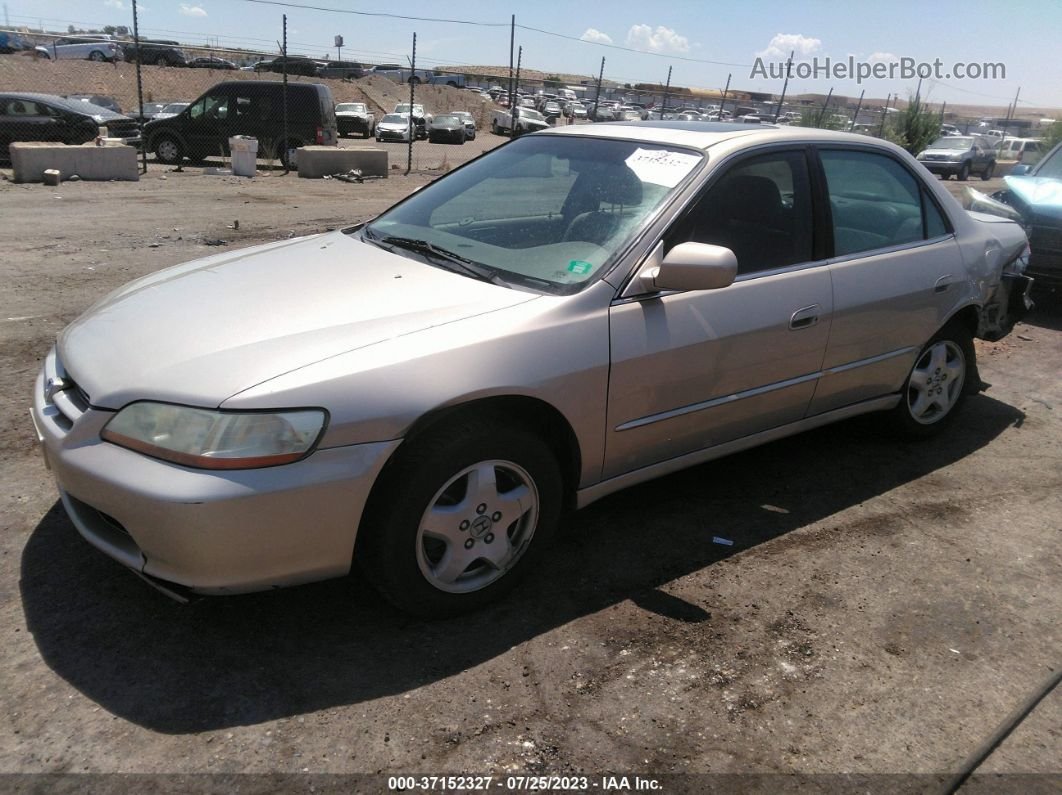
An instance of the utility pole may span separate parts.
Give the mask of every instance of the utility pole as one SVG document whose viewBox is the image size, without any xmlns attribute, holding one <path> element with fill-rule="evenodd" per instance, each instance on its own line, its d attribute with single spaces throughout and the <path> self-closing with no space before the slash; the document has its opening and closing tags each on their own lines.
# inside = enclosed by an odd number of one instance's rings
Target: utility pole
<svg viewBox="0 0 1062 795">
<path fill-rule="evenodd" d="M 603 71 L 605 63 L 605 59 L 603 56 L 601 63 L 599 75 L 596 86 L 596 91 L 592 114 L 591 122 L 597 122 L 597 113 L 603 76 Z"/>
<path fill-rule="evenodd" d="M 854 114 L 851 122 L 849 126 L 849 131 L 853 130 L 857 121 L 859 113 L 861 109 L 862 103 L 865 93 L 865 88 L 861 93 L 857 106 L 856 110 Z"/>
<path fill-rule="evenodd" d="M 826 111 L 829 105 L 830 100 L 832 97 L 832 91 L 833 89 L 831 85 L 827 97 L 824 103 L 823 107 L 820 111 L 819 115 L 816 120 L 816 127 L 821 126 L 822 121 Z"/>
<path fill-rule="evenodd" d="M 510 108 L 513 108 L 514 94 L 514 81 L 513 62 L 515 43 L 515 13 L 511 17 L 510 55 L 509 72 L 509 82 L 508 95 Z"/>
<path fill-rule="evenodd" d="M 414 120 L 414 106 L 416 79 L 416 33 L 414 32 L 413 37 L 411 67 L 411 75 L 409 80 L 410 92 L 410 96 L 408 120 L 408 150 L 406 176 L 410 173 L 412 166 L 413 141 L 416 136 L 416 132 Z"/>
<path fill-rule="evenodd" d="M 510 126 L 510 139 L 516 138 L 516 129 L 518 110 L 515 100 L 516 91 L 518 91 L 520 70 L 522 61 L 522 46 L 520 46 L 518 51 L 514 87 L 512 95 L 513 99 L 510 106 L 511 115 Z"/>
<path fill-rule="evenodd" d="M 878 136 L 879 138 L 883 137 L 885 125 L 888 113 L 889 107 L 892 97 L 891 92 L 887 96 L 886 104 L 882 111 L 882 118 Z"/>
<path fill-rule="evenodd" d="M 780 116 L 787 90 L 788 82 L 790 78 L 792 62 L 795 54 L 795 50 L 792 50 L 786 65 L 786 73 L 782 92 L 776 110 L 774 121 L 777 121 L 778 117 Z"/>
<path fill-rule="evenodd" d="M 728 74 L 726 85 L 723 92 L 720 104 L 719 121 L 723 121 L 723 111 L 725 108 L 725 103 L 729 88 L 731 80 L 732 74 Z"/>
<path fill-rule="evenodd" d="M 663 95 L 660 113 L 660 119 L 663 120 L 665 109 L 667 102 L 670 84 L 670 80 L 672 75 L 672 67 L 669 66 L 668 76 Z"/>
<path fill-rule="evenodd" d="M 284 175 L 290 172 L 290 163 L 288 133 L 288 101 L 287 88 L 288 84 L 287 67 L 287 18 L 285 13 L 282 18 L 283 29 L 282 48 L 282 105 L 283 139 L 280 152 L 284 168 Z"/>
<path fill-rule="evenodd" d="M 1006 140 L 1006 136 L 1009 125 L 1013 115 L 1016 113 L 1017 107 L 1019 100 L 1021 87 L 1019 86 L 1012 106 L 1008 109 L 1008 113 L 1003 126 L 1003 136 L 1000 142 L 1000 147 L 1002 151 L 1002 145 Z"/>
<path fill-rule="evenodd" d="M 137 0 L 132 0 L 134 45 L 137 53 L 137 57 L 135 66 L 136 70 L 138 103 L 138 113 L 141 118 L 143 117 L 143 94 L 141 70 L 141 66 L 142 58 L 140 57 L 138 27 L 138 15 Z M 146 141 L 141 147 L 141 173 L 146 173 L 147 169 L 146 153 L 147 155 Z M 7 7 L 5 3 L 5 18 L 7 11 Z M 180 167 L 179 161 L 177 166 Z"/>
</svg>

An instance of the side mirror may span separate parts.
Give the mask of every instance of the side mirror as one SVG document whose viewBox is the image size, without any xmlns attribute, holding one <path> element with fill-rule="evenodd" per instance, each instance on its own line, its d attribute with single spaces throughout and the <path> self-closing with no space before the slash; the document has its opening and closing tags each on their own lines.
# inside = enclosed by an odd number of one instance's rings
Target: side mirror
<svg viewBox="0 0 1062 795">
<path fill-rule="evenodd" d="M 1032 166 L 1028 164 L 1020 164 L 1013 167 L 1010 173 L 1011 176 L 1018 176 L 1028 174 L 1032 170 Z"/>
<path fill-rule="evenodd" d="M 659 290 L 708 290 L 726 287 L 733 283 L 737 273 L 738 262 L 732 250 L 721 246 L 692 242 L 676 245 L 664 258 L 651 277 L 653 285 Z"/>
</svg>

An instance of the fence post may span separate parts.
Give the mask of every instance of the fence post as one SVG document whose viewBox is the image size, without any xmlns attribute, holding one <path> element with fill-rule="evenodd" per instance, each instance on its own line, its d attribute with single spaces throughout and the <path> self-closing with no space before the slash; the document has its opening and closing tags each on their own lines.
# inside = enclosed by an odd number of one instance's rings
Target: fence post
<svg viewBox="0 0 1062 795">
<path fill-rule="evenodd" d="M 518 52 L 516 70 L 515 83 L 511 83 L 510 104 L 510 140 L 516 137 L 516 123 L 518 112 L 516 101 L 516 95 L 519 85 L 519 79 L 522 60 L 522 44 Z"/>
<path fill-rule="evenodd" d="M 282 131 L 283 139 L 281 143 L 280 152 L 284 169 L 282 174 L 287 175 L 290 171 L 290 159 L 288 155 L 288 102 L 287 87 L 288 83 L 287 76 L 287 16 L 283 14 L 282 63 Z"/>
<path fill-rule="evenodd" d="M 138 15 L 137 0 L 132 0 L 134 45 L 137 52 L 137 56 L 135 66 L 136 70 L 138 105 L 138 115 L 141 120 L 140 124 L 141 136 L 141 172 L 146 174 L 147 168 L 146 156 L 147 150 L 147 143 L 143 138 L 143 109 L 144 105 L 143 101 L 142 78 L 141 66 L 142 58 L 138 30 Z"/>
<path fill-rule="evenodd" d="M 410 97 L 407 127 L 408 135 L 407 164 L 406 175 L 410 174 L 412 167 L 412 158 L 413 144 L 416 133 L 414 118 L 414 110 L 416 75 L 416 31 L 413 35 L 411 66 L 411 74 L 409 79 L 410 93 Z"/>
</svg>

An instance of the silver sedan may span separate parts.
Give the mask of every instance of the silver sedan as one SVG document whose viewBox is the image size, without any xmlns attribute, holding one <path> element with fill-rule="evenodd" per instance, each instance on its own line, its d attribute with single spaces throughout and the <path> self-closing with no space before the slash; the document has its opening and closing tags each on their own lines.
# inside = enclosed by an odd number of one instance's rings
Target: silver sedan
<svg viewBox="0 0 1062 795">
<path fill-rule="evenodd" d="M 451 172 L 363 226 L 209 257 L 147 276 L 104 298 L 61 333 L 36 382 L 32 415 L 72 524 L 89 542 L 170 594 L 242 592 L 346 575 L 354 563 L 389 599 L 409 612 L 450 615 L 494 601 L 542 561 L 563 510 L 586 505 L 619 489 L 733 452 L 865 412 L 881 412 L 905 436 L 928 437 L 954 421 L 964 396 L 979 389 L 972 339 L 1003 337 L 1027 306 L 1026 238 L 1017 223 L 965 211 L 912 157 L 891 144 L 841 132 L 703 123 L 649 122 L 562 128 L 521 138 Z"/>
</svg>

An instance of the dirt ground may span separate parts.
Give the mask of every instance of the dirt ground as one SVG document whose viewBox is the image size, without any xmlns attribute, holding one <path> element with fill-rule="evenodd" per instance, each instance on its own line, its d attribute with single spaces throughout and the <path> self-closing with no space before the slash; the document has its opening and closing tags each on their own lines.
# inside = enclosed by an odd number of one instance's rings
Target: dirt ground
<svg viewBox="0 0 1062 795">
<path fill-rule="evenodd" d="M 179 605 L 159 594 L 82 541 L 64 514 L 36 448 L 28 411 L 33 378 L 56 333 L 95 300 L 133 277 L 218 250 L 333 228 L 370 216 L 434 177 L 424 172 L 358 185 L 265 173 L 251 181 L 154 168 L 138 183 L 67 183 L 58 188 L 0 182 L 0 613 L 0 773 L 109 774 L 98 778 L 0 777 L 0 788 L 33 791 L 158 789 L 162 791 L 388 791 L 388 774 L 495 775 L 491 788 L 518 789 L 512 774 L 587 776 L 586 789 L 624 791 L 601 777 L 614 773 L 654 778 L 662 792 L 777 791 L 791 784 L 806 791 L 947 792 L 949 777 L 968 769 L 1001 728 L 1017 725 L 964 786 L 970 792 L 1049 792 L 1062 786 L 1062 692 L 1037 701 L 1062 666 L 1058 616 L 1062 615 L 1062 310 L 1038 310 L 1002 342 L 977 346 L 987 391 L 971 399 L 952 432 L 930 443 L 907 445 L 886 436 L 873 416 L 809 433 L 618 493 L 573 516 L 544 567 L 512 599 L 459 620 L 428 623 L 397 614 L 357 580 Z M 213 778 L 150 778 L 160 774 L 212 774 Z"/>
</svg>

